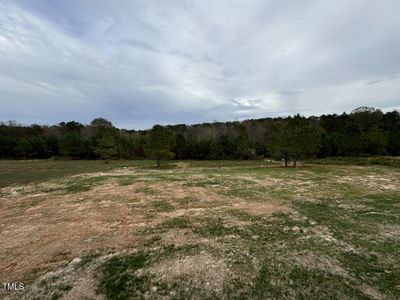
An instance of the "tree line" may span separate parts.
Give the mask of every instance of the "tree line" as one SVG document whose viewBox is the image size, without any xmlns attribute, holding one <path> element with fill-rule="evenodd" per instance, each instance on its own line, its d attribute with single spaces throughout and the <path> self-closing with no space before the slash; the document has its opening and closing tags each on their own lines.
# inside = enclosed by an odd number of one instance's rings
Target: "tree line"
<svg viewBox="0 0 400 300">
<path fill-rule="evenodd" d="M 39 125 L 23 126 L 14 121 L 0 122 L 0 158 L 27 159 L 43 159 L 55 157 L 74 159 L 131 159 L 152 158 L 157 160 L 158 164 L 164 159 L 253 159 L 269 157 L 287 162 L 291 160 L 295 162 L 300 159 L 316 157 L 384 155 L 400 155 L 400 112 L 394 111 L 384 113 L 380 110 L 368 107 L 360 107 L 348 113 L 306 117 L 298 115 L 286 117 L 255 119 L 231 122 L 219 122 L 190 125 L 173 125 L 165 126 L 155 125 L 152 129 L 137 131 L 116 128 L 110 121 L 102 118 L 95 118 L 88 126 L 74 121 L 51 126 L 43 126 Z"/>
</svg>

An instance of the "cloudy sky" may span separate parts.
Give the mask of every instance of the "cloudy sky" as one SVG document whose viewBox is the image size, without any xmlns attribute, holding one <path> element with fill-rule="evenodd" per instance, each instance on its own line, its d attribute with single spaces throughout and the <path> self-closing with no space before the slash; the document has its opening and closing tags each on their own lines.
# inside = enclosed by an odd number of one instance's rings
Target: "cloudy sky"
<svg viewBox="0 0 400 300">
<path fill-rule="evenodd" d="M 190 123 L 244 119 L 300 113 L 304 115 L 349 111 L 358 106 L 372 106 L 386 110 L 400 107 L 400 0 L 273 0 L 213 0 L 171 1 L 99 0 L 1 0 L 0 5 L 0 121 L 13 120 L 26 124 L 50 124 L 72 120 L 87 123 L 100 116 L 110 119 L 117 127 L 134 128 L 147 128 L 156 123 L 163 124 Z"/>
</svg>

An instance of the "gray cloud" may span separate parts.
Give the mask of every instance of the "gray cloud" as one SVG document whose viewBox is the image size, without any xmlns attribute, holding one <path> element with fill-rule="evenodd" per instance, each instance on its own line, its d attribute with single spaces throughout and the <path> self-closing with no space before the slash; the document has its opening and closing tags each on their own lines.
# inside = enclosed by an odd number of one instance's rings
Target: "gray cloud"
<svg viewBox="0 0 400 300">
<path fill-rule="evenodd" d="M 123 0 L 116 2 L 100 0 L 95 4 L 76 0 L 50 1 L 4 0 L 0 5 L 0 120 L 14 119 L 26 123 L 51 123 L 70 120 L 86 122 L 97 116 L 109 117 L 116 125 L 132 128 L 146 128 L 156 123 L 190 123 L 255 118 L 300 112 L 305 115 L 349 111 L 358 106 L 368 105 L 385 109 L 399 107 L 400 88 L 400 21 L 398 17 L 400 2 L 396 0 L 380 2 L 371 0 L 337 1 L 243 1 L 133 1 Z"/>
<path fill-rule="evenodd" d="M 367 82 L 368 85 L 375 84 L 387 81 L 393 80 L 399 78 L 399 75 L 391 75 L 393 76 L 388 76 L 384 78 L 379 79 Z"/>
</svg>

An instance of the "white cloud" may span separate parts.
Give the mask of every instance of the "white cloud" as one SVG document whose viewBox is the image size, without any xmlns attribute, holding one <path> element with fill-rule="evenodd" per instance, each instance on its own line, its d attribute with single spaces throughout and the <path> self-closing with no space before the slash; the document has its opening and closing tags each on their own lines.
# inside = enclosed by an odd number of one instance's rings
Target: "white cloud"
<svg viewBox="0 0 400 300">
<path fill-rule="evenodd" d="M 383 2 L 358 0 L 351 2 L 341 0 L 332 2 L 318 1 L 198 1 L 194 2 L 134 1 L 96 1 L 95 5 L 76 0 L 64 1 L 6 1 L 0 4 L 0 120 L 14 119 L 27 123 L 49 123 L 71 120 L 86 122 L 97 116 L 109 117 L 115 124 L 136 128 L 146 128 L 155 123 L 177 123 L 262 117 L 285 113 L 315 114 L 347 111 L 362 104 L 381 108 L 396 107 L 399 101 L 400 47 L 400 20 L 397 15 L 400 10 L 400 2 L 393 0 Z"/>
</svg>

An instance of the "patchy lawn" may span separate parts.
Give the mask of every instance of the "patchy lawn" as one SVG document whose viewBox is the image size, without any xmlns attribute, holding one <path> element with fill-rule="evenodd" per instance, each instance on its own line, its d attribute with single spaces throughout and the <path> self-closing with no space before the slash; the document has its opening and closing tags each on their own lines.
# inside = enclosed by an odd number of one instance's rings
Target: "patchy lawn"
<svg viewBox="0 0 400 300">
<path fill-rule="evenodd" d="M 308 165 L 295 169 L 287 169 L 260 161 L 238 162 L 171 162 L 158 171 L 150 161 L 101 162 L 1 161 L 0 166 L 0 278 L 2 282 L 24 282 L 26 287 L 21 293 L 6 293 L 10 297 L 32 299 L 127 299 L 131 298 L 164 299 L 244 298 L 313 299 L 329 298 L 352 299 L 400 299 L 400 169 L 386 166 Z"/>
</svg>

